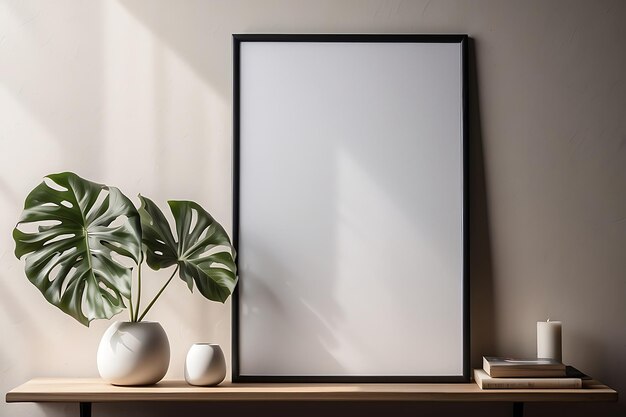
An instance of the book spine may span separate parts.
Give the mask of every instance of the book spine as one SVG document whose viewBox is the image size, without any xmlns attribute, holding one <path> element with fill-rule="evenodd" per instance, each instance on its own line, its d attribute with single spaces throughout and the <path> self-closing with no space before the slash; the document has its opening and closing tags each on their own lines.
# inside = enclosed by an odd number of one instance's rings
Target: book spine
<svg viewBox="0 0 626 417">
<path fill-rule="evenodd" d="M 567 378 L 569 379 L 557 380 L 542 379 L 536 380 L 510 380 L 510 379 L 499 381 L 492 379 L 482 381 L 482 389 L 556 389 L 554 388 L 571 389 L 582 388 L 582 380 L 577 378 Z"/>
<path fill-rule="evenodd" d="M 505 369 L 496 369 L 492 368 L 487 374 L 494 378 L 562 378 L 566 377 L 566 371 L 542 370 L 522 370 L 524 371 Z"/>
</svg>

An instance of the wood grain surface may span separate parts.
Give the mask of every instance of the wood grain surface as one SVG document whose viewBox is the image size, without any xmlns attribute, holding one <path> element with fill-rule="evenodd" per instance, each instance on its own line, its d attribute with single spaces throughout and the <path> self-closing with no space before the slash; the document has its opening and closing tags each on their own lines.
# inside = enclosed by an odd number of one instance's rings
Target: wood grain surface
<svg viewBox="0 0 626 417">
<path fill-rule="evenodd" d="M 596 381 L 587 381 L 583 389 L 486 390 L 482 390 L 474 383 L 446 384 L 240 384 L 224 383 L 216 387 L 194 387 L 181 380 L 166 380 L 152 386 L 136 387 L 122 387 L 110 385 L 100 379 L 72 378 L 35 378 L 6 393 L 6 402 L 113 402 L 136 401 L 493 401 L 514 402 L 617 401 L 617 392 L 610 388 Z"/>
</svg>

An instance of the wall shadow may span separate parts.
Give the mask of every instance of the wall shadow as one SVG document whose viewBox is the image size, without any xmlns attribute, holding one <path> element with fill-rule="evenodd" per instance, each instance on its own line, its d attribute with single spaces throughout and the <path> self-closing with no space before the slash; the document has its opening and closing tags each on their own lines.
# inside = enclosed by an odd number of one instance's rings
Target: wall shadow
<svg viewBox="0 0 626 417">
<path fill-rule="evenodd" d="M 220 30 L 210 30 L 210 21 L 220 15 L 219 6 L 192 2 L 183 7 L 174 7 L 142 1 L 121 1 L 122 6 L 187 63 L 211 86 L 225 86 L 229 84 L 225 78 L 224 63 L 230 61 L 230 40 L 219 36 Z M 483 164 L 480 121 L 479 113 L 477 109 L 478 94 L 475 58 L 470 43 L 470 153 L 469 157 L 471 169 L 470 178 L 470 249 L 470 275 L 475 282 L 471 282 L 472 316 L 472 327 L 479 334 L 471 336 L 472 351 L 480 354 L 472 357 L 474 367 L 482 354 L 493 350 L 493 316 L 491 262 L 486 196 L 485 176 Z M 371 171 L 377 165 L 365 159 L 355 144 L 347 144 L 349 154 Z M 231 93 L 223 88 L 217 92 L 226 97 Z M 204 53 L 205 50 L 217 51 L 217 57 Z M 324 325 L 321 321 L 316 327 L 327 333 Z M 303 306 L 302 311 L 309 319 L 313 317 Z M 383 184 L 382 191 L 391 188 L 390 184 Z M 183 30 L 177 22 L 187 22 Z M 402 201 L 396 201 L 400 207 L 407 207 Z M 157 137 L 157 142 L 164 142 L 164 138 Z M 333 280 L 326 279 L 330 288 Z M 332 274 L 321 274 L 326 278 Z M 394 181 L 387 181 L 393 185 Z"/>
<path fill-rule="evenodd" d="M 229 32 L 225 37 L 223 27 L 229 12 L 228 2 L 221 3 L 193 0 L 185 2 L 169 2 L 165 0 L 148 1 L 144 0 L 135 1 L 121 0 L 119 3 L 159 39 L 169 47 L 171 51 L 179 56 L 192 68 L 195 73 L 223 97 L 228 97 L 230 93 L 230 70 L 225 70 L 225 66 L 230 68 L 232 59 L 231 48 L 231 36 Z"/>
<path fill-rule="evenodd" d="M 45 174 L 50 167 L 64 166 L 63 170 L 68 170 L 87 173 L 92 176 L 103 171 L 102 159 L 98 157 L 103 154 L 103 119 L 102 112 L 104 77 L 102 7 L 88 7 L 81 11 L 82 19 L 72 20 L 73 25 L 63 26 L 64 21 L 71 18 L 71 14 L 64 11 L 55 20 L 49 19 L 50 27 L 44 26 L 37 16 L 48 12 L 43 6 L 34 7 L 26 2 L 6 2 L 7 11 L 15 19 L 23 22 L 19 33 L 30 35 L 25 37 L 28 47 L 37 52 L 26 56 L 17 55 L 0 70 L 0 84 L 15 102 L 12 111 L 20 111 L 40 124 L 54 142 L 50 145 L 45 136 L 30 137 L 28 151 L 38 156 L 33 160 L 42 161 L 42 157 L 47 157 L 47 161 L 25 171 L 34 182 Z M 14 194 L 7 185 L 12 182 L 6 173 L 0 181 L 0 189 L 7 194 Z M 10 152 L 11 158 L 24 157 L 15 151 L 5 147 L 2 152 Z M 81 65 L 85 62 L 92 63 L 87 73 Z M 57 152 L 43 156 L 43 152 L 50 152 L 51 148 Z M 85 155 L 94 157 L 77 158 L 72 155 Z M 47 68 L 38 72 L 32 68 Z M 55 77 L 53 82 L 48 81 L 50 76 Z"/>
<path fill-rule="evenodd" d="M 471 357 L 471 364 L 472 368 L 482 367 L 482 355 L 496 355 L 494 286 L 487 184 L 479 98 L 479 87 L 478 66 L 476 56 L 476 40 L 470 38 L 468 52 L 469 106 L 470 143 L 469 148 L 469 193 L 470 249 L 469 253 L 470 285 Z"/>
</svg>

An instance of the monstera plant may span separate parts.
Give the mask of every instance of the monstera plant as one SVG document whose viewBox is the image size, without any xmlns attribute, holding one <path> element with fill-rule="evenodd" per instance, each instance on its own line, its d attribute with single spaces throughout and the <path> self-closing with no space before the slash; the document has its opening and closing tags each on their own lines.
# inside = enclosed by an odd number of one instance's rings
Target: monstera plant
<svg viewBox="0 0 626 417">
<path fill-rule="evenodd" d="M 70 171 L 47 176 L 26 198 L 24 210 L 14 231 L 15 254 L 19 259 L 24 258 L 26 275 L 48 301 L 86 326 L 96 319 L 109 319 L 128 306 L 130 315 L 129 322 L 116 322 L 105 332 L 98 350 L 98 369 L 104 379 L 116 385 L 142 385 L 156 383 L 165 375 L 169 364 L 169 341 L 159 323 L 141 321 L 177 274 L 192 292 L 195 288 L 207 299 L 224 303 L 233 290 L 237 281 L 234 249 L 224 228 L 201 206 L 191 201 L 168 201 L 175 227 L 171 227 L 165 215 L 150 199 L 139 195 L 139 210 L 119 189 L 86 180 Z M 142 265 L 144 261 L 154 270 L 174 267 L 171 276 L 142 311 L 141 304 Z"/>
<path fill-rule="evenodd" d="M 233 291 L 237 281 L 233 250 L 229 237 L 221 225 L 197 203 L 189 201 L 168 201 L 175 224 L 175 236 L 166 217 L 150 199 L 139 195 L 141 205 L 139 209 L 117 188 L 86 180 L 70 172 L 49 175 L 27 195 L 23 212 L 13 233 L 16 257 L 25 259 L 25 275 L 41 292 L 48 301 L 86 326 L 94 319 L 108 319 L 122 311 L 128 303 L 131 322 L 141 321 L 176 274 L 185 282 L 191 291 L 196 287 L 205 298 L 223 303 Z M 141 313 L 141 268 L 144 260 L 153 270 L 174 267 L 171 277 Z M 136 302 L 133 308 L 132 293 L 133 272 L 137 269 Z"/>
</svg>

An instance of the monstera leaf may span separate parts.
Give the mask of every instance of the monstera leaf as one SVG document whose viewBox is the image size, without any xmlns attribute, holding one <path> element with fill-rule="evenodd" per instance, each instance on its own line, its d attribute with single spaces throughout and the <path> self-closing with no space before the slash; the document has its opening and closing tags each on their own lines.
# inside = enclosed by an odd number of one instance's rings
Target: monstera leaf
<svg viewBox="0 0 626 417">
<path fill-rule="evenodd" d="M 202 295 L 209 300 L 224 302 L 232 292 L 237 282 L 234 252 L 229 237 L 221 225 L 197 203 L 189 201 L 168 201 L 176 226 L 177 237 L 175 238 L 163 213 L 150 199 L 140 196 L 141 204 L 139 210 L 147 256 L 146 261 L 151 268 L 156 270 L 178 264 L 180 278 L 187 283 L 189 289 L 193 291 L 194 283 Z"/>
<path fill-rule="evenodd" d="M 25 271 L 28 278 L 42 293 L 48 301 L 86 326 L 94 319 L 109 318 L 118 313 L 125 307 L 124 298 L 130 299 L 132 268 L 121 264 L 116 259 L 117 255 L 128 258 L 136 264 L 141 260 L 141 237 L 140 218 L 132 202 L 117 189 L 85 180 L 73 173 L 67 172 L 47 176 L 48 182 L 42 182 L 27 196 L 23 213 L 13 233 L 16 245 L 15 254 L 19 259 L 25 256 Z M 34 232 L 21 231 L 27 227 L 36 228 Z"/>
</svg>

